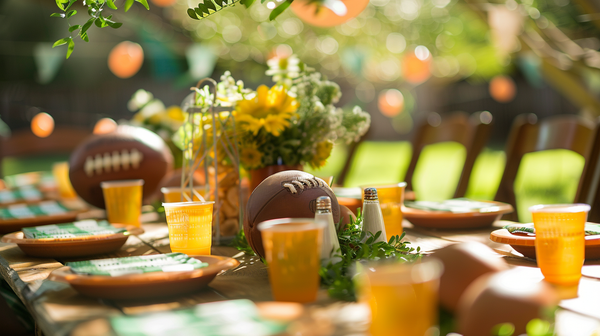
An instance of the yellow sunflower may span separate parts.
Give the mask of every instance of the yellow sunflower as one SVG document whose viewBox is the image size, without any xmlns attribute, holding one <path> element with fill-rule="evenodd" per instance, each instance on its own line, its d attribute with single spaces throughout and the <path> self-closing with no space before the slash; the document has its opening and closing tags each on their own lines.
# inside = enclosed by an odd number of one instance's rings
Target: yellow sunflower
<svg viewBox="0 0 600 336">
<path fill-rule="evenodd" d="M 262 164 L 262 158 L 263 154 L 258 150 L 257 144 L 253 143 L 247 143 L 240 148 L 240 159 L 242 164 L 248 169 L 259 168 Z"/>
<path fill-rule="evenodd" d="M 333 147 L 333 143 L 330 141 L 324 141 L 319 143 L 318 143 L 316 147 L 316 152 L 310 162 L 311 166 L 315 168 L 318 168 L 323 166 L 330 155 Z"/>
<path fill-rule="evenodd" d="M 242 100 L 237 103 L 236 110 L 236 121 L 238 121 L 243 131 L 252 132 L 255 136 L 263 128 L 269 133 L 275 136 L 279 136 L 283 130 L 290 126 L 290 120 L 298 108 L 298 104 L 295 98 L 289 96 L 284 88 L 280 86 L 275 86 L 270 89 L 264 85 L 258 87 L 255 98 Z"/>
</svg>

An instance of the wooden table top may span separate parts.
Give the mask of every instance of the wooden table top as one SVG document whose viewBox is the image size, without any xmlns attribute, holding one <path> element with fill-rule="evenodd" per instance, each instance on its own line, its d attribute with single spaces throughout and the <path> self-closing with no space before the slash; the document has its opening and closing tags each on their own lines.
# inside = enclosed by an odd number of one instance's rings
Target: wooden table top
<svg viewBox="0 0 600 336">
<path fill-rule="evenodd" d="M 0 273 L 23 302 L 34 318 L 40 330 L 46 335 L 110 335 L 108 319 L 115 316 L 141 314 L 190 307 L 203 303 L 237 299 L 247 299 L 257 302 L 272 301 L 266 266 L 256 257 L 246 255 L 230 247 L 218 246 L 212 248 L 212 254 L 233 257 L 242 263 L 237 268 L 220 274 L 212 281 L 207 289 L 179 297 L 164 299 L 127 301 L 99 300 L 80 295 L 67 284 L 47 280 L 48 274 L 63 265 L 61 261 L 28 257 L 14 244 L 0 244 Z M 478 241 L 490 247 L 512 266 L 519 269 L 525 279 L 539 282 L 543 277 L 535 261 L 518 256 L 509 245 L 495 243 L 488 239 L 490 232 L 503 224 L 497 222 L 494 227 L 478 230 L 460 231 L 427 230 L 414 227 L 405 221 L 406 238 L 414 246 L 420 246 L 423 251 L 430 252 L 453 243 L 467 241 Z M 558 335 L 590 335 L 600 327 L 600 310 L 597 305 L 600 300 L 600 261 L 586 262 L 578 297 L 561 301 L 557 322 Z M 358 317 L 350 321 L 332 318 L 341 312 L 347 315 L 349 309 L 359 309 L 358 304 L 336 301 L 329 298 L 325 290 L 321 290 L 317 302 L 305 306 L 303 317 L 307 324 L 316 323 L 322 327 L 324 315 L 330 324 L 327 334 L 344 335 L 352 331 L 353 335 L 365 334 L 366 326 L 365 321 Z M 118 252 L 92 258 L 95 259 L 113 257 L 135 256 L 170 252 L 166 223 L 143 224 L 146 233 L 130 237 L 125 245 Z"/>
</svg>

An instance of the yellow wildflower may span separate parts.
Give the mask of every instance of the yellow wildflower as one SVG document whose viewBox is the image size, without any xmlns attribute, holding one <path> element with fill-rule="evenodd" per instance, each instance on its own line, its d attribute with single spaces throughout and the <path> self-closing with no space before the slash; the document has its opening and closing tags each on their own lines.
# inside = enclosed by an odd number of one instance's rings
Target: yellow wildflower
<svg viewBox="0 0 600 336">
<path fill-rule="evenodd" d="M 257 144 L 253 143 L 247 143 L 240 148 L 240 158 L 241 162 L 246 168 L 251 169 L 257 168 L 261 166 L 262 162 L 262 158 L 263 154 L 258 150 Z"/>
<path fill-rule="evenodd" d="M 311 160 L 310 163 L 314 168 L 318 168 L 323 166 L 330 155 L 334 144 L 330 141 L 324 141 L 317 144 L 315 154 Z"/>
<path fill-rule="evenodd" d="M 255 136 L 263 128 L 269 133 L 278 136 L 290 125 L 290 120 L 299 106 L 294 97 L 289 96 L 284 88 L 280 86 L 275 86 L 270 89 L 264 85 L 258 87 L 255 98 L 242 100 L 237 103 L 236 110 L 236 119 L 243 131 L 252 132 Z"/>
<path fill-rule="evenodd" d="M 186 121 L 185 120 L 185 115 L 180 107 L 176 106 L 172 106 L 167 109 L 167 114 L 170 119 L 182 122 Z"/>
</svg>

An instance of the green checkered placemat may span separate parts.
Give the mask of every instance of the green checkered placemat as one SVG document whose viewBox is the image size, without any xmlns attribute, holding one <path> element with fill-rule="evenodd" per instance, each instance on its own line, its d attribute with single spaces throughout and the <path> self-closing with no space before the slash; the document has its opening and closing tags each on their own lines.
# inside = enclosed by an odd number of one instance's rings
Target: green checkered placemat
<svg viewBox="0 0 600 336">
<path fill-rule="evenodd" d="M 24 186 L 19 188 L 2 190 L 0 192 L 0 204 L 6 204 L 18 202 L 28 201 L 32 201 L 41 200 L 43 196 L 42 192 L 34 186 Z"/>
<path fill-rule="evenodd" d="M 456 199 L 451 199 L 440 202 L 426 201 L 406 201 L 404 206 L 411 208 L 422 210 L 431 211 L 445 211 L 455 213 L 461 213 L 477 211 L 484 209 L 490 208 L 496 205 L 485 202 L 474 201 L 464 198 L 458 198 Z"/>
<path fill-rule="evenodd" d="M 137 274 L 155 272 L 166 272 L 189 271 L 201 268 L 208 266 L 208 263 L 202 262 L 183 253 L 169 253 L 164 254 L 116 258 L 71 262 L 67 262 L 65 266 L 70 266 L 72 271 L 79 274 L 117 276 L 129 274 Z"/>
<path fill-rule="evenodd" d="M 60 202 L 54 201 L 45 201 L 35 204 L 18 204 L 0 208 L 0 220 L 5 220 L 29 218 L 67 213 L 72 211 Z"/>
<path fill-rule="evenodd" d="M 280 335 L 286 330 L 289 323 L 270 320 L 261 317 L 255 304 L 249 300 L 230 300 L 228 301 L 200 304 L 192 308 L 141 315 L 122 315 L 111 317 L 110 323 L 114 333 L 119 336 L 143 336 L 166 335 L 192 335 L 213 336 L 236 335 L 253 335 L 257 336 Z"/>
<path fill-rule="evenodd" d="M 128 231 L 124 228 L 116 228 L 105 220 L 100 221 L 92 220 L 82 220 L 77 222 L 54 225 L 47 225 L 27 228 L 23 228 L 22 230 L 26 238 L 32 239 L 49 238 L 68 238 L 113 234 Z"/>
</svg>

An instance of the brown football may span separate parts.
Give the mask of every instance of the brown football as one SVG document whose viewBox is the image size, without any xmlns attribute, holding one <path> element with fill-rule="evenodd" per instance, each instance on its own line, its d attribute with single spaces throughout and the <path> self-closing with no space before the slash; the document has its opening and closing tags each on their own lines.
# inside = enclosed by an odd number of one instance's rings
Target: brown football
<svg viewBox="0 0 600 336">
<path fill-rule="evenodd" d="M 339 222 L 340 212 L 336 196 L 330 187 L 323 180 L 303 171 L 290 170 L 277 173 L 268 177 L 255 188 L 248 201 L 244 221 L 244 232 L 251 247 L 259 256 L 264 257 L 264 252 L 261 235 L 257 228 L 258 224 L 263 221 L 279 218 L 314 218 L 316 209 L 316 199 L 320 196 L 330 196 L 332 203 L 332 212 L 335 224 Z"/>
<path fill-rule="evenodd" d="M 90 136 L 73 151 L 70 158 L 69 176 L 73 187 L 79 196 L 87 202 L 99 208 L 105 208 L 103 195 L 100 183 L 104 181 L 139 179 L 144 179 L 143 194 L 144 199 L 152 196 L 156 191 L 165 175 L 171 171 L 173 166 L 173 157 L 168 147 L 160 136 L 144 128 L 124 125 L 118 126 L 115 131 L 110 133 Z"/>
</svg>

